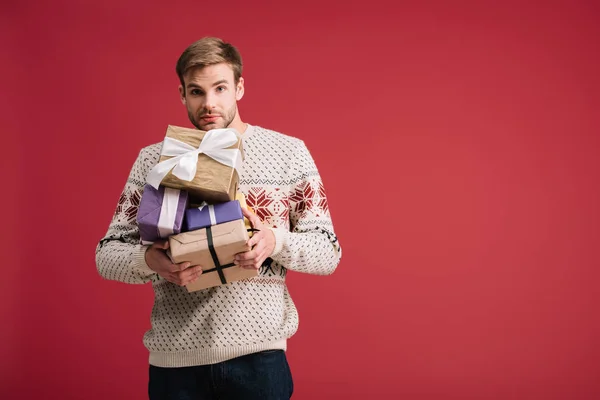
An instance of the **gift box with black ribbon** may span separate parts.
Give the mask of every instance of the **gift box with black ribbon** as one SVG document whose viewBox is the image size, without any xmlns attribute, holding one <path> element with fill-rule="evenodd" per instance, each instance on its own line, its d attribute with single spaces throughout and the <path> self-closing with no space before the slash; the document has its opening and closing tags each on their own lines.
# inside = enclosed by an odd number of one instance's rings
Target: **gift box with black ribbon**
<svg viewBox="0 0 600 400">
<path fill-rule="evenodd" d="M 190 262 L 191 266 L 201 265 L 203 273 L 192 283 L 186 285 L 188 292 L 192 292 L 258 276 L 258 271 L 254 269 L 248 269 L 238 266 L 233 263 L 236 254 L 251 250 L 247 243 L 249 238 L 247 229 L 243 219 L 236 220 L 170 236 L 169 241 L 169 255 L 174 263 Z"/>
</svg>

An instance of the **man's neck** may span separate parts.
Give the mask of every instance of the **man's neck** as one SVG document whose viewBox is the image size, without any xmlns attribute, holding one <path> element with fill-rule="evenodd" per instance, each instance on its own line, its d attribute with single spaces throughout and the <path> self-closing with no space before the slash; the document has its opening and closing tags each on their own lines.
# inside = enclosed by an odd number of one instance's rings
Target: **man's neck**
<svg viewBox="0 0 600 400">
<path fill-rule="evenodd" d="M 236 117 L 228 127 L 232 128 L 236 130 L 241 134 L 244 134 L 248 126 L 248 124 L 243 122 L 239 116 L 239 113 Z"/>
<path fill-rule="evenodd" d="M 246 131 L 248 127 L 248 124 L 240 121 L 239 128 L 237 127 L 233 128 L 235 129 L 241 134 L 243 135 Z"/>
</svg>

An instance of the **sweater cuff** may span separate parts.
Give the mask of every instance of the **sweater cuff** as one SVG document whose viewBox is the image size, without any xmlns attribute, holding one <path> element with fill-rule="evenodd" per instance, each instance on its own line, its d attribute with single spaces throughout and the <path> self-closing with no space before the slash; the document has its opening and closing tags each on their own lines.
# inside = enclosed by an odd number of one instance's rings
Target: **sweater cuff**
<svg viewBox="0 0 600 400">
<path fill-rule="evenodd" d="M 275 256 L 280 253 L 283 248 L 284 241 L 286 237 L 287 230 L 282 228 L 269 228 L 273 233 L 275 237 L 275 247 L 271 255 L 269 256 L 271 257 Z"/>
<path fill-rule="evenodd" d="M 131 267 L 140 272 L 144 276 L 149 276 L 155 273 L 147 264 L 145 258 L 146 251 L 149 246 L 141 245 L 140 244 L 132 254 Z"/>
</svg>

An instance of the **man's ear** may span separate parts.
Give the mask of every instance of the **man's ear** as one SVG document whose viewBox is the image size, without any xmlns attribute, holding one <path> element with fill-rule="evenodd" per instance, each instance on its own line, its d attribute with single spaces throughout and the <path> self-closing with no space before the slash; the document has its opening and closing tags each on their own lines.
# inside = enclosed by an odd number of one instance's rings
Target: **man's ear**
<svg viewBox="0 0 600 400">
<path fill-rule="evenodd" d="M 183 105 L 186 105 L 185 91 L 182 85 L 179 85 L 178 90 L 179 88 L 180 98 L 180 99 Z"/>
<path fill-rule="evenodd" d="M 238 82 L 236 86 L 236 101 L 237 101 L 241 100 L 244 94 L 244 78 L 242 77 L 240 77 Z"/>
</svg>

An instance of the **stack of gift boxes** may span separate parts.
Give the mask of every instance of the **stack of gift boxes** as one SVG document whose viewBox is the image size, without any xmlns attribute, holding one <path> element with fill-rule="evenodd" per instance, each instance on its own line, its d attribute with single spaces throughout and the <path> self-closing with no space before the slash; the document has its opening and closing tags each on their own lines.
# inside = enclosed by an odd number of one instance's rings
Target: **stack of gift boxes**
<svg viewBox="0 0 600 400">
<path fill-rule="evenodd" d="M 164 139 L 158 164 L 149 172 L 140 203 L 137 218 L 142 244 L 150 244 L 158 240 L 168 240 L 169 246 L 167 253 L 174 263 L 190 262 L 191 266 L 201 265 L 203 272 L 195 281 L 185 287 L 191 292 L 257 276 L 258 272 L 254 269 L 245 269 L 233 264 L 234 255 L 250 250 L 247 242 L 252 233 L 249 221 L 242 215 L 242 207 L 247 208 L 244 195 L 238 190 L 239 172 L 244 157 L 241 136 L 233 129 L 217 129 L 205 131 L 174 126 L 169 126 Z"/>
</svg>

